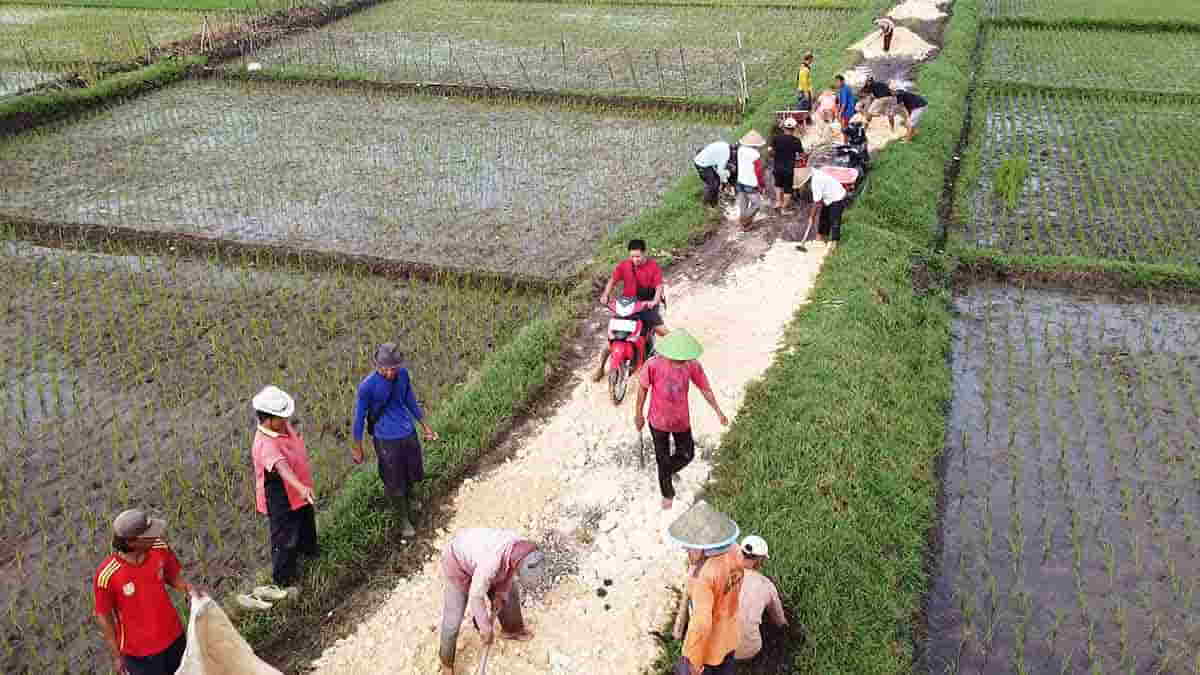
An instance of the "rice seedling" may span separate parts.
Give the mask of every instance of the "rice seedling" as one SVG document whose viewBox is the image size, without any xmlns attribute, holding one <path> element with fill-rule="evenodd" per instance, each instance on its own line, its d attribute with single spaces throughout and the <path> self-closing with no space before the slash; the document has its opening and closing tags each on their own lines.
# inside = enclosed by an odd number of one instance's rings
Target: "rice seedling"
<svg viewBox="0 0 1200 675">
<path fill-rule="evenodd" d="M 264 565 L 268 557 L 264 522 L 250 514 L 253 487 L 245 480 L 252 423 L 246 401 L 259 387 L 272 382 L 294 392 L 301 404 L 296 419 L 314 456 L 318 495 L 332 495 L 353 470 L 345 452 L 355 385 L 370 369 L 369 354 L 374 343 L 397 339 L 410 351 L 418 394 L 425 406 L 436 409 L 492 350 L 502 347 L 532 315 L 545 311 L 554 296 L 490 282 L 466 282 L 448 274 L 429 282 L 383 282 L 355 267 L 305 272 L 249 255 L 184 260 L 133 252 L 112 242 L 93 253 L 41 248 L 5 240 L 0 259 L 7 276 L 0 311 L 22 331 L 0 331 L 0 372 L 47 376 L 51 382 L 72 371 L 73 395 L 25 417 L 4 406 L 3 448 L 25 448 L 0 466 L 0 486 L 23 485 L 23 490 L 3 490 L 0 509 L 30 516 L 0 520 L 0 542 L 21 542 L 5 569 L 23 576 L 22 592 L 10 585 L 0 586 L 0 607 L 8 606 L 25 638 L 0 650 L 0 671 L 25 672 L 47 653 L 73 673 L 90 666 L 101 644 L 91 635 L 79 641 L 78 630 L 90 624 L 88 594 L 80 591 L 78 580 L 88 578 L 106 549 L 109 517 L 122 508 L 139 504 L 171 519 L 171 542 L 185 562 L 200 564 L 191 574 L 220 592 L 245 583 L 244 575 Z M 79 477 L 78 461 L 88 464 L 86 477 Z"/>
<path fill-rule="evenodd" d="M 1190 441 L 1191 407 L 1170 404 L 1188 396 L 1171 388 L 1191 386 L 1200 370 L 1200 361 L 1190 357 L 1200 342 L 1200 305 L 1129 304 L 1119 299 L 1000 287 L 976 287 L 960 300 L 954 354 L 956 382 L 949 434 L 961 444 L 966 469 L 947 474 L 946 493 L 960 508 L 957 518 L 944 520 L 945 540 L 964 552 L 977 550 L 978 573 L 966 574 L 963 562 L 944 570 L 959 619 L 936 627 L 947 634 L 930 636 L 935 649 L 961 644 L 968 628 L 966 607 L 980 607 L 980 641 L 988 672 L 1108 672 L 1160 660 L 1158 643 L 1168 650 L 1200 649 L 1186 628 L 1199 550 L 1187 533 L 1194 528 L 1200 505 L 1190 480 L 1171 480 L 1180 471 L 1173 457 Z M 950 662 L 950 651 L 936 654 L 935 662 Z M 930 611 L 944 617 L 936 600 Z M 1048 463 L 1049 473 L 1036 467 Z"/>
<path fill-rule="evenodd" d="M 299 35 L 253 54 L 267 72 L 294 77 L 329 76 L 399 82 L 431 82 L 552 91 L 587 92 L 606 95 L 737 99 L 742 87 L 741 62 L 746 64 L 747 87 L 754 93 L 765 88 L 782 54 L 792 51 L 796 35 L 804 35 L 805 49 L 828 48 L 852 12 L 805 9 L 799 10 L 603 7 L 532 3 L 482 2 L 451 4 L 421 2 L 403 5 L 385 4 L 339 22 L 322 31 Z M 744 38 L 740 47 L 735 38 L 740 30 Z"/>
<path fill-rule="evenodd" d="M 1134 0 L 1056 0 L 1052 3 L 1041 0 L 988 0 L 983 4 L 986 16 L 998 19 L 1019 19 L 1063 24 L 1127 26 L 1162 24 L 1173 26 L 1200 25 L 1200 6 L 1188 0 L 1163 0 L 1150 4 Z"/>
<path fill-rule="evenodd" d="M 0 146 L 0 161 L 13 168 L 0 181 L 0 208 L 16 216 L 187 233 L 383 257 L 461 268 L 477 268 L 550 277 L 574 273 L 610 229 L 658 200 L 699 146 L 719 136 L 722 128 L 706 122 L 554 111 L 417 97 L 366 97 L 333 88 L 251 83 L 189 82 L 155 93 L 83 121 L 19 137 Z"/>
<path fill-rule="evenodd" d="M 967 181 L 960 188 L 972 214 L 960 236 L 968 245 L 997 249 L 1015 254 L 1064 255 L 1194 265 L 1200 250 L 1195 212 L 1200 204 L 1200 193 L 1179 183 L 1179 178 L 1200 171 L 1200 138 L 1190 124 L 1190 107 L 1171 103 L 1140 103 L 1134 98 L 1060 96 L 1048 90 L 1008 94 L 985 87 L 976 99 L 978 127 L 973 137 L 981 168 L 976 186 Z M 1006 159 L 1025 159 L 1030 171 L 1015 207 L 1009 208 L 1012 191 L 997 184 L 997 167 Z"/>
</svg>

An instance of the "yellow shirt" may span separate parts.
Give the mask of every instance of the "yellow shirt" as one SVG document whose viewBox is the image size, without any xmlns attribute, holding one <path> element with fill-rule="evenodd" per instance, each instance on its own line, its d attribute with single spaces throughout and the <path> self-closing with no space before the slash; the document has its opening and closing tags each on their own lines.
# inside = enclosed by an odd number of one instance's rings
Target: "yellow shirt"
<svg viewBox="0 0 1200 675">
<path fill-rule="evenodd" d="M 739 599 L 744 572 L 739 549 L 732 548 L 727 552 L 705 560 L 700 570 L 692 574 L 688 582 L 689 620 L 682 653 L 694 666 L 720 665 L 725 657 L 737 648 L 740 636 L 738 613 Z"/>
<path fill-rule="evenodd" d="M 801 91 L 808 92 L 812 91 L 811 74 L 811 68 L 805 65 L 801 65 L 799 69 L 797 83 L 797 89 Z"/>
</svg>

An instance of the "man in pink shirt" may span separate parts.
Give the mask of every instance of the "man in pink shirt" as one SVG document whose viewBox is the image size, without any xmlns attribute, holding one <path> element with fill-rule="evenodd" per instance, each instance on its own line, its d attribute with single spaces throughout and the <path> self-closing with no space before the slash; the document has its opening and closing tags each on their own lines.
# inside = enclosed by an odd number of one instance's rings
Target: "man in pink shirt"
<svg viewBox="0 0 1200 675">
<path fill-rule="evenodd" d="M 257 512 L 269 517 L 273 581 L 279 587 L 291 586 L 298 575 L 298 558 L 301 553 L 312 556 L 318 553 L 315 519 L 313 483 L 309 459 L 303 439 L 288 421 L 296 406 L 292 397 L 277 387 L 267 386 L 253 398 L 252 403 L 259 421 L 252 447 Z"/>
<path fill-rule="evenodd" d="M 468 610 L 485 646 L 494 641 L 494 620 L 498 616 L 502 629 L 501 638 L 524 641 L 532 638 L 532 633 L 525 627 L 521 611 L 517 577 L 528 582 L 542 573 L 544 558 L 535 545 L 514 531 L 485 528 L 469 528 L 458 531 L 447 545 L 442 558 L 442 571 L 446 578 L 445 597 L 439 652 L 443 675 L 452 675 L 457 647 L 457 639 L 464 615 Z"/>
<path fill-rule="evenodd" d="M 645 423 L 643 413 L 646 397 L 650 393 L 649 423 L 654 444 L 663 509 L 671 509 L 675 494 L 671 477 L 688 465 L 694 456 L 694 440 L 692 436 L 688 401 L 689 383 L 695 383 L 702 395 L 716 413 L 722 425 L 728 425 L 728 420 L 719 407 L 703 369 L 697 359 L 703 351 L 699 342 L 684 330 L 676 330 L 660 340 L 657 349 L 658 355 L 650 359 L 640 371 L 640 385 L 635 406 L 635 426 L 640 433 Z M 670 450 L 670 437 L 674 437 L 675 451 L 673 455 Z"/>
</svg>

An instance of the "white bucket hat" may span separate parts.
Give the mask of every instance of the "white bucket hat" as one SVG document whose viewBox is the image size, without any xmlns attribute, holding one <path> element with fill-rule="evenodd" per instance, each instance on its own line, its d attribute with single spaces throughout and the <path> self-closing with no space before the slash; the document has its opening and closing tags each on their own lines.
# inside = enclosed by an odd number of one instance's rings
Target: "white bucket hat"
<svg viewBox="0 0 1200 675">
<path fill-rule="evenodd" d="M 795 118 L 791 117 L 787 117 L 781 122 L 781 127 L 785 129 L 793 129 L 797 128 L 798 124 Z"/>
<path fill-rule="evenodd" d="M 767 542 L 762 537 L 755 535 L 751 535 L 744 538 L 741 544 L 741 549 L 744 555 L 765 558 L 769 558 Z"/>
<path fill-rule="evenodd" d="M 261 390 L 252 400 L 252 406 L 257 411 L 283 418 L 288 418 L 294 413 L 295 403 L 292 397 L 278 387 L 271 385 Z"/>
</svg>

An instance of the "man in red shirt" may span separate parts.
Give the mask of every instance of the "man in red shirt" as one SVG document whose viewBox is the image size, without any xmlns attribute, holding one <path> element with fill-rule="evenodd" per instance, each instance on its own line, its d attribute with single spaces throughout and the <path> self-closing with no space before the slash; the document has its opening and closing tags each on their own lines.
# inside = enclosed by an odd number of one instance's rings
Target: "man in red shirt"
<svg viewBox="0 0 1200 675">
<path fill-rule="evenodd" d="M 94 611 L 111 655 L 113 671 L 122 675 L 173 675 L 179 667 L 185 647 L 185 635 L 180 618 L 166 590 L 167 585 L 183 593 L 200 592 L 184 579 L 179 561 L 162 538 L 165 532 L 165 520 L 148 518 L 142 510 L 125 510 L 114 519 L 112 544 L 115 551 L 100 564 L 94 576 Z"/>
<path fill-rule="evenodd" d="M 267 386 L 251 400 L 259 421 L 251 450 L 255 481 L 256 508 L 259 513 L 268 515 L 269 521 L 273 580 L 278 589 L 268 589 L 275 592 L 292 584 L 298 575 L 298 560 L 301 553 L 312 556 L 318 553 L 317 537 L 315 520 L 313 482 L 309 458 L 303 438 L 288 421 L 296 408 L 293 398 L 277 387 Z"/>
<path fill-rule="evenodd" d="M 635 406 L 635 426 L 640 433 L 645 423 L 643 412 L 647 393 L 651 395 L 649 416 L 664 510 L 671 509 L 675 493 L 671 477 L 688 465 L 694 456 L 694 441 L 691 431 L 688 397 L 690 383 L 696 384 L 705 399 L 717 414 L 721 424 L 726 426 L 729 422 L 719 407 L 703 369 L 697 360 L 703 348 L 687 331 L 677 330 L 660 340 L 658 355 L 648 361 L 640 372 L 640 385 Z M 671 454 L 669 440 L 674 437 L 675 453 Z"/>
<path fill-rule="evenodd" d="M 668 332 L 659 311 L 659 306 L 662 302 L 664 292 L 662 271 L 654 260 L 646 255 L 647 248 L 644 240 L 634 239 L 628 243 L 629 257 L 616 265 L 600 299 L 600 304 L 608 306 L 617 282 L 621 283 L 621 296 L 634 298 L 651 303 L 650 307 L 635 315 L 652 332 L 648 337 L 648 345 L 652 345 L 654 335 L 665 336 Z M 601 355 L 599 367 L 595 379 L 602 379 L 604 375 L 604 367 L 608 354 L 607 348 Z"/>
</svg>

